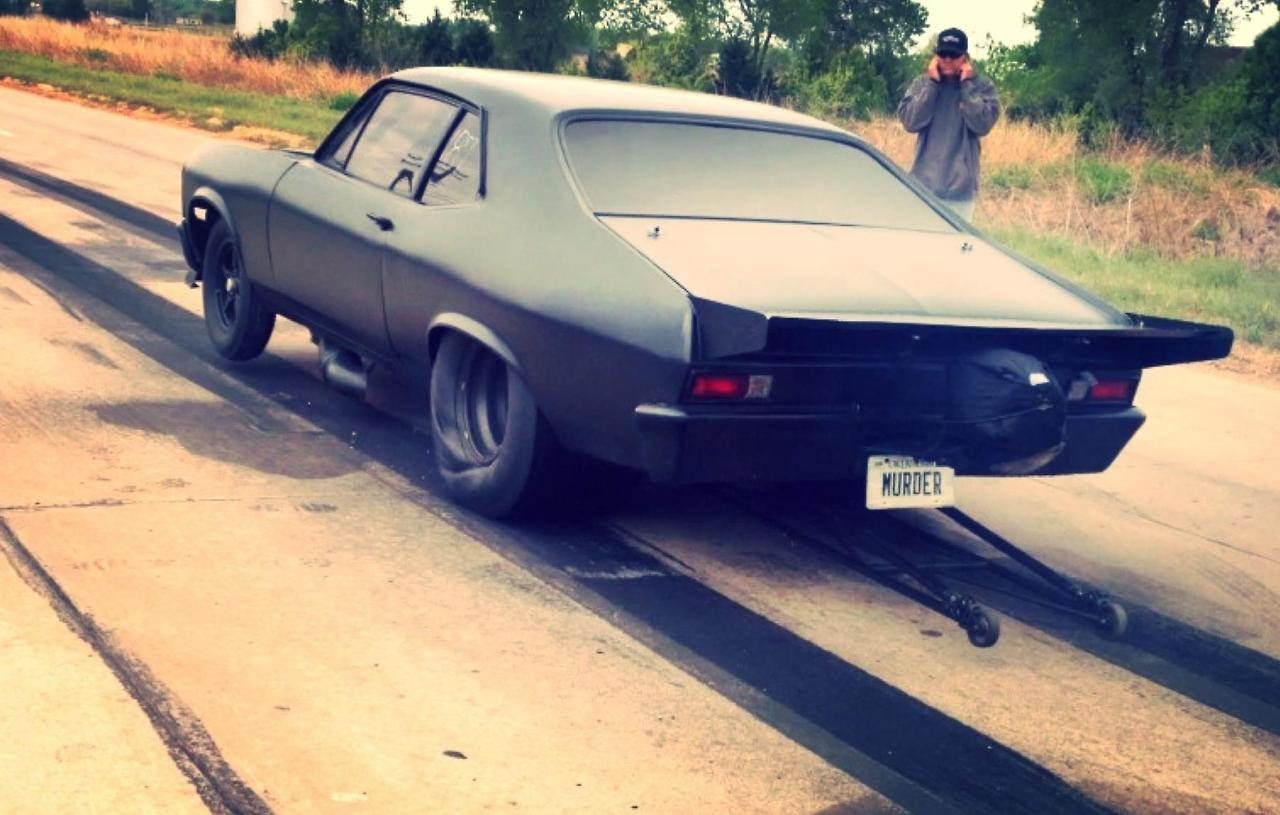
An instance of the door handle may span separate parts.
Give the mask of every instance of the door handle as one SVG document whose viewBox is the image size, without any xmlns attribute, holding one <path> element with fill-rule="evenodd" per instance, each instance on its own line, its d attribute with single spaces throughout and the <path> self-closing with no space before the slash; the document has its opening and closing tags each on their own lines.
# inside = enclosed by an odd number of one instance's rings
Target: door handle
<svg viewBox="0 0 1280 815">
<path fill-rule="evenodd" d="M 390 231 L 394 229 L 394 223 L 388 218 L 371 213 L 367 213 L 367 217 L 376 224 L 381 231 Z"/>
</svg>

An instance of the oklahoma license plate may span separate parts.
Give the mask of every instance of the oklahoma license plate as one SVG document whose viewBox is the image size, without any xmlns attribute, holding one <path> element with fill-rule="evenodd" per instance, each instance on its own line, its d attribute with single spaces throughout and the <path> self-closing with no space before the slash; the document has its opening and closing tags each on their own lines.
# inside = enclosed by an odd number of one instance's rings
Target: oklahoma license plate
<svg viewBox="0 0 1280 815">
<path fill-rule="evenodd" d="M 867 473 L 866 506 L 870 509 L 918 508 L 950 506 L 954 504 L 954 469 L 916 460 L 906 456 L 873 456 L 868 459 Z"/>
</svg>

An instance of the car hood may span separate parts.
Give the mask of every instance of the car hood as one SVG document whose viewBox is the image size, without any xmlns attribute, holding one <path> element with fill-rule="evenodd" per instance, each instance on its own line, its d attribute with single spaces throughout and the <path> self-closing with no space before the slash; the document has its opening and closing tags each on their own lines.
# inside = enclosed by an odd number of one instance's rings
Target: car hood
<svg viewBox="0 0 1280 815">
<path fill-rule="evenodd" d="M 1130 318 L 1088 294 L 1033 269 L 976 236 L 965 233 L 936 233 L 864 227 L 603 215 L 599 219 L 695 297 L 779 317 L 1002 326 L 1067 327 L 1131 326 Z"/>
</svg>

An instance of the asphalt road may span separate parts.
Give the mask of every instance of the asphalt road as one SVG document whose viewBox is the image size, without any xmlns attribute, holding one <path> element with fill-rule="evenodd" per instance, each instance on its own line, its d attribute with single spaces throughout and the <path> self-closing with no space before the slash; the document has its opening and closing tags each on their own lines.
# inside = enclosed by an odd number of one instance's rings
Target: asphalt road
<svg viewBox="0 0 1280 815">
<path fill-rule="evenodd" d="M 856 496 L 800 490 L 643 489 L 622 509 L 577 523 L 496 525 L 449 506 L 432 479 L 421 389 L 379 379 L 367 405 L 321 386 L 305 330 L 283 323 L 262 360 L 230 367 L 209 351 L 170 222 L 177 218 L 179 162 L 208 135 L 3 89 L 0 146 L 0 681 L 0 812 L 828 812 L 1276 812 L 1280 801 L 1280 389 L 1193 367 L 1149 372 L 1137 397 L 1151 419 L 1111 471 L 1093 477 L 961 481 L 963 512 L 1070 574 L 1119 598 L 1131 612 L 1128 636 L 1109 642 L 1084 621 L 1014 598 L 973 537 L 939 512 L 858 513 Z M 955 624 L 881 583 L 884 546 L 910 555 L 1004 614 L 998 646 L 976 650 Z"/>
</svg>

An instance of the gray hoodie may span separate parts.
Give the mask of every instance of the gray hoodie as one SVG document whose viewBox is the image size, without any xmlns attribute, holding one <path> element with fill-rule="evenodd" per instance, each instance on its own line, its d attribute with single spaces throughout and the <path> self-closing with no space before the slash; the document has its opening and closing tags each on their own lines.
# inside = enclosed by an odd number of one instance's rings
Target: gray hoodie
<svg viewBox="0 0 1280 815">
<path fill-rule="evenodd" d="M 907 131 L 918 134 L 915 158 L 911 174 L 942 199 L 965 200 L 973 197 L 977 191 L 979 174 L 980 138 L 990 132 L 999 117 L 999 103 L 994 85 L 984 77 L 976 76 L 962 82 L 957 79 L 932 80 L 924 74 L 913 81 L 898 107 L 898 116 Z"/>
</svg>

